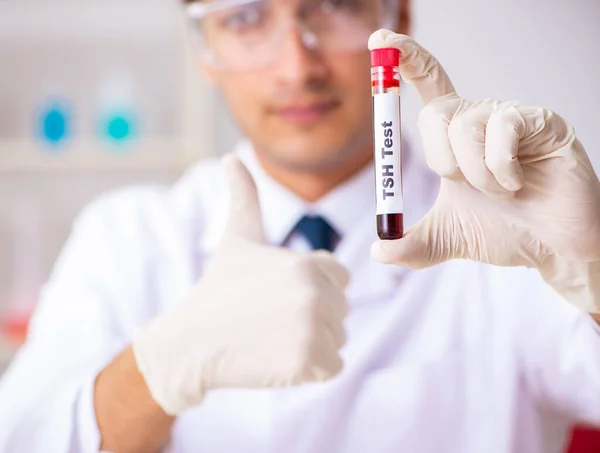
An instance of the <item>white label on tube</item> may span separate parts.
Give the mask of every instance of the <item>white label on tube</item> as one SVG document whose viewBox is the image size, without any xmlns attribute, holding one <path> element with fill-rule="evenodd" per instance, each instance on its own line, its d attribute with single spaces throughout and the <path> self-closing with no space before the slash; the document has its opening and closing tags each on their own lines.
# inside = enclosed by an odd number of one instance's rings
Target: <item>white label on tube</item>
<svg viewBox="0 0 600 453">
<path fill-rule="evenodd" d="M 386 214 L 398 214 L 403 213 L 403 202 L 401 172 L 401 143 L 400 120 L 400 102 L 399 95 L 395 93 L 375 94 L 373 98 L 374 140 L 374 149 L 376 180 L 377 215 Z"/>
</svg>

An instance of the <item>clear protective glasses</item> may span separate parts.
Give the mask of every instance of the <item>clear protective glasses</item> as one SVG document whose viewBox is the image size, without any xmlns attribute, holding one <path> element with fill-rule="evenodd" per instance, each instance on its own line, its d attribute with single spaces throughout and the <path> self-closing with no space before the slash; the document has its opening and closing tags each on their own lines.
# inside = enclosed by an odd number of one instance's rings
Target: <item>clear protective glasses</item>
<svg viewBox="0 0 600 453">
<path fill-rule="evenodd" d="M 307 49 L 326 53 L 350 51 L 367 49 L 367 42 L 371 33 L 381 28 L 396 29 L 399 13 L 398 0 L 199 0 L 188 5 L 187 10 L 203 61 L 214 68 L 229 70 L 250 70 L 274 64 L 292 32 Z"/>
</svg>

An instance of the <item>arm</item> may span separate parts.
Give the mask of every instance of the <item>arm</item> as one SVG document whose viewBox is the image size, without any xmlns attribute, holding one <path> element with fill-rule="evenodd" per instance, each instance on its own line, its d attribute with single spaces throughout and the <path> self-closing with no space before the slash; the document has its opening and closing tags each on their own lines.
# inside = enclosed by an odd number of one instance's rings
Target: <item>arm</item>
<svg viewBox="0 0 600 453">
<path fill-rule="evenodd" d="M 95 385 L 94 403 L 97 422 L 101 436 L 101 449 L 123 453 L 143 453 L 160 451 L 168 441 L 171 428 L 175 418 L 166 414 L 153 400 L 143 377 L 138 369 L 130 346 L 112 361 L 98 376 Z"/>
<path fill-rule="evenodd" d="M 136 306 L 136 291 L 132 290 L 133 274 L 126 269 L 134 267 L 131 256 L 123 257 L 118 252 L 124 241 L 111 225 L 115 215 L 113 204 L 100 201 L 88 207 L 75 223 L 74 229 L 56 264 L 49 282 L 45 285 L 30 325 L 28 339 L 0 383 L 0 452 L 55 453 L 96 453 L 100 447 L 111 449 L 115 444 L 115 420 L 122 421 L 121 428 L 131 430 L 147 441 L 146 453 L 169 437 L 153 422 L 155 415 L 152 411 L 144 411 L 147 405 L 142 386 L 127 361 L 127 353 L 119 354 L 131 340 L 131 307 Z M 145 421 L 132 409 L 132 422 L 127 424 L 121 412 L 110 406 L 118 403 L 142 409 Z M 94 403 L 102 402 L 97 408 L 99 417 L 97 424 Z M 119 453 L 126 450 L 115 448 Z"/>
<path fill-rule="evenodd" d="M 140 270 L 146 268 L 140 257 L 148 252 L 152 240 L 139 244 L 134 239 L 146 230 L 132 227 L 124 217 L 132 206 L 84 217 L 69 243 L 35 317 L 29 342 L 0 388 L 0 452 L 55 453 L 96 453 L 101 446 L 121 453 L 156 452 L 167 442 L 174 416 L 201 403 L 208 390 L 225 387 L 259 388 L 284 386 L 330 378 L 343 369 L 339 351 L 344 342 L 343 323 L 347 310 L 344 291 L 350 279 L 347 270 L 326 252 L 302 254 L 266 245 L 256 190 L 251 175 L 237 159 L 229 158 L 229 176 L 234 202 L 230 204 L 231 215 L 224 241 L 199 282 L 183 299 L 156 316 L 144 288 L 152 284 Z M 186 272 L 183 255 L 176 252 L 180 230 L 171 227 L 161 230 L 159 241 L 177 256 L 158 269 L 179 284 L 181 274 Z M 170 211 L 151 208 L 150 224 L 169 222 Z M 103 231 L 117 218 L 120 231 Z M 123 240 L 121 228 L 132 236 Z M 167 297 L 175 297 L 171 287 Z"/>
</svg>

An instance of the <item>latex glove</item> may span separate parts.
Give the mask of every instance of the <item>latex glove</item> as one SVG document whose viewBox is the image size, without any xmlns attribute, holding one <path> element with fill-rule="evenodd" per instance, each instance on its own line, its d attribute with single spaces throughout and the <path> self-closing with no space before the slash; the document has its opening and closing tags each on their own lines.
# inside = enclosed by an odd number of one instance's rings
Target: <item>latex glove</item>
<svg viewBox="0 0 600 453">
<path fill-rule="evenodd" d="M 375 242 L 371 254 L 377 260 L 417 269 L 435 265 L 451 259 L 467 259 L 504 266 L 524 266 L 537 268 L 545 280 L 569 301 L 590 312 L 600 311 L 600 184 L 587 156 L 572 127 L 558 115 L 544 108 L 526 106 L 516 102 L 503 102 L 489 99 L 472 102 L 457 95 L 452 83 L 438 61 L 411 38 L 383 30 L 371 35 L 369 48 L 394 47 L 402 51 L 400 72 L 403 79 L 416 87 L 424 105 L 419 118 L 419 128 L 427 162 L 442 178 L 439 196 L 432 210 L 399 240 Z"/>
<path fill-rule="evenodd" d="M 339 352 L 345 340 L 343 321 L 348 310 L 344 290 L 349 281 L 348 271 L 327 252 L 304 254 L 266 245 L 255 184 L 248 171 L 237 158 L 230 156 L 225 160 L 232 197 L 230 219 L 224 241 L 216 253 L 205 274 L 188 298 L 138 331 L 133 340 L 133 349 L 136 361 L 154 399 L 169 414 L 174 415 L 200 403 L 208 390 L 225 387 L 239 387 L 252 388 L 285 386 L 328 379 L 340 372 L 343 365 Z"/>
</svg>

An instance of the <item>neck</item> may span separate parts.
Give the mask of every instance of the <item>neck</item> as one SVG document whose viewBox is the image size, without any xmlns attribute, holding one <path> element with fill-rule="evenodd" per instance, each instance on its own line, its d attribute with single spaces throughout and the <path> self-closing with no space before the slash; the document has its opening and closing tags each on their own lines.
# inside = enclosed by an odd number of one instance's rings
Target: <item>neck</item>
<svg viewBox="0 0 600 453">
<path fill-rule="evenodd" d="M 264 170 L 276 181 L 302 199 L 308 202 L 316 202 L 336 187 L 351 178 L 358 173 L 372 161 L 372 152 L 359 153 L 351 158 L 344 160 L 343 164 L 318 171 L 294 168 L 291 166 L 284 166 L 266 157 L 263 153 L 257 152 L 256 154 L 259 161 Z"/>
</svg>

